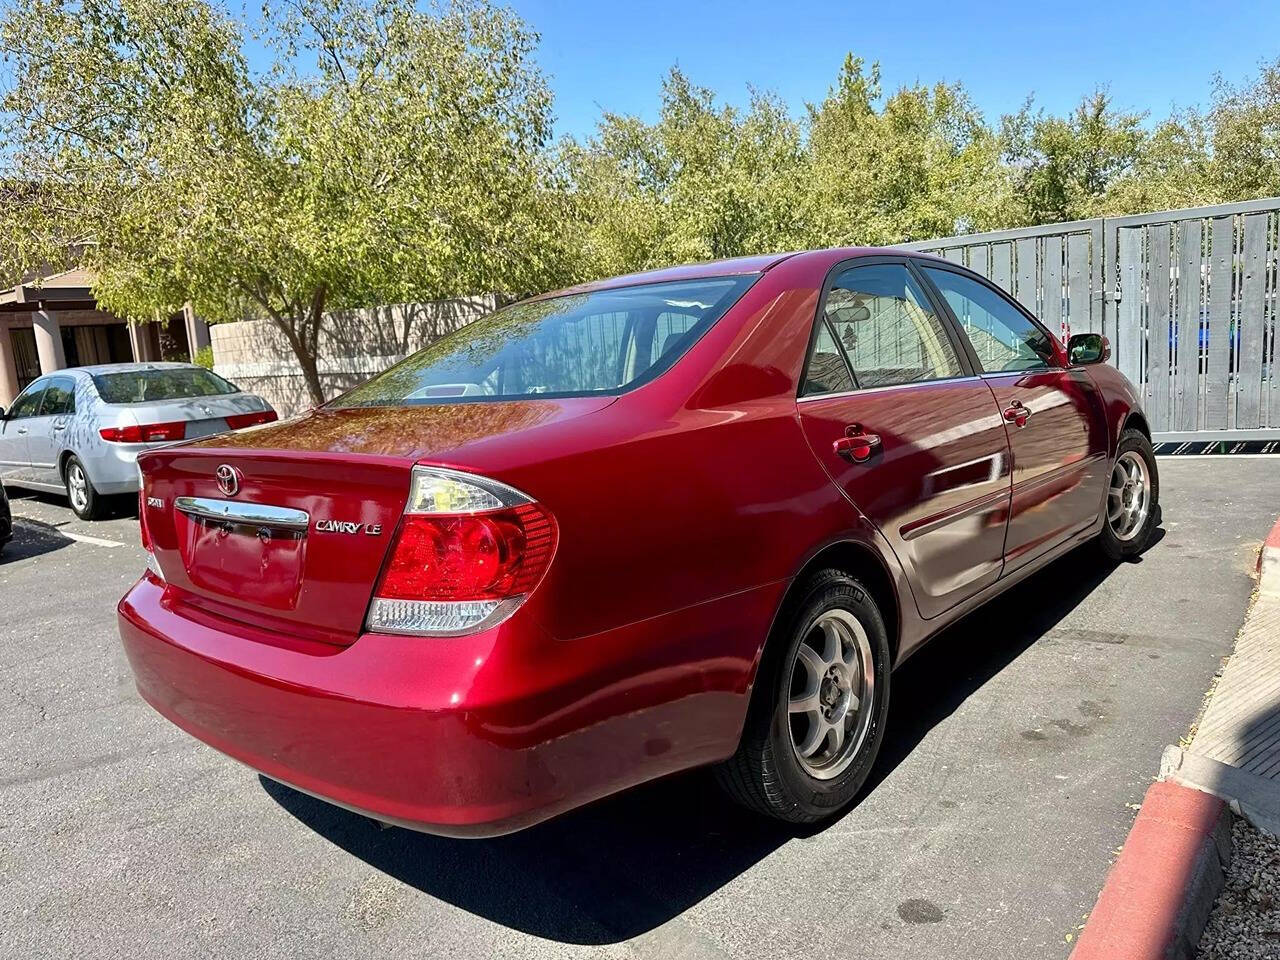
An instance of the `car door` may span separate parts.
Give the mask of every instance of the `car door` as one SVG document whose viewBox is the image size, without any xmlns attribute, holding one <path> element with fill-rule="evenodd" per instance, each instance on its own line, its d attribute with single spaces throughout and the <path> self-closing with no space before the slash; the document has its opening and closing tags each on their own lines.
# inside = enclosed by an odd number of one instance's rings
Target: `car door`
<svg viewBox="0 0 1280 960">
<path fill-rule="evenodd" d="M 31 423 L 39 411 L 47 381 L 39 378 L 21 392 L 0 422 L 0 468 L 4 479 L 16 482 L 33 479 L 28 444 Z"/>
<path fill-rule="evenodd" d="M 821 300 L 798 404 L 800 420 L 815 455 L 864 516 L 879 528 L 907 572 L 921 616 L 934 617 L 995 581 L 1001 573 L 1010 480 L 1007 437 L 991 390 L 975 373 L 954 329 L 902 258 L 851 261 L 831 272 Z"/>
<path fill-rule="evenodd" d="M 1108 445 L 1102 396 L 1085 370 L 1068 367 L 1064 349 L 1038 322 L 998 288 L 960 268 L 932 263 L 921 264 L 921 272 L 937 289 L 967 341 L 971 357 L 995 395 L 1008 431 L 1013 467 L 1013 494 L 1005 551 L 1006 573 L 1025 565 L 1094 522 L 1099 515 L 1107 474 Z"/>
<path fill-rule="evenodd" d="M 50 484 L 60 484 L 62 480 L 58 467 L 58 459 L 65 446 L 66 433 L 75 410 L 75 379 L 69 376 L 52 376 L 48 381 L 38 414 L 31 419 L 27 441 L 33 481 Z"/>
</svg>

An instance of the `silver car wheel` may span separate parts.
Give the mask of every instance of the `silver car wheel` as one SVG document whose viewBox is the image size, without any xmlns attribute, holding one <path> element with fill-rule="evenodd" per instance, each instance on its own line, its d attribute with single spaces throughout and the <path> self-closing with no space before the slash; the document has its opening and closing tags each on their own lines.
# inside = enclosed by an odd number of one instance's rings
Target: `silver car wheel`
<svg viewBox="0 0 1280 960">
<path fill-rule="evenodd" d="M 853 614 L 843 609 L 831 609 L 820 614 L 808 628 L 796 651 L 791 667 L 788 689 L 788 720 L 794 753 L 804 770 L 817 779 L 832 779 L 848 768 L 861 749 L 871 725 L 875 674 L 870 645 L 865 629 Z"/>
<path fill-rule="evenodd" d="M 1117 459 L 1111 475 L 1107 505 L 1107 522 L 1118 541 L 1125 542 L 1131 540 L 1141 531 L 1150 510 L 1150 475 L 1145 459 L 1136 451 L 1128 450 Z"/>
<path fill-rule="evenodd" d="M 67 485 L 69 498 L 74 508 L 78 511 L 84 511 L 88 504 L 88 480 L 82 468 L 78 462 L 72 462 L 69 466 L 67 472 Z"/>
</svg>

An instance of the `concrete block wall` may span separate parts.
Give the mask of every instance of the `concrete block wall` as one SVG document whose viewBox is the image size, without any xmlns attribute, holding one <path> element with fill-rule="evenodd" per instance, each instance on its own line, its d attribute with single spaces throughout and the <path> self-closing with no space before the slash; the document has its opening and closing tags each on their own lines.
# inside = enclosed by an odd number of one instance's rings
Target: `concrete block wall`
<svg viewBox="0 0 1280 960">
<path fill-rule="evenodd" d="M 375 375 L 419 349 L 494 309 L 493 296 L 414 304 L 400 304 L 326 314 L 322 325 L 319 349 L 319 374 L 327 400 Z M 210 338 L 214 356 L 214 370 L 243 389 L 264 396 L 283 418 L 307 410 L 312 404 L 297 361 L 283 334 L 268 319 L 211 325 Z"/>
</svg>

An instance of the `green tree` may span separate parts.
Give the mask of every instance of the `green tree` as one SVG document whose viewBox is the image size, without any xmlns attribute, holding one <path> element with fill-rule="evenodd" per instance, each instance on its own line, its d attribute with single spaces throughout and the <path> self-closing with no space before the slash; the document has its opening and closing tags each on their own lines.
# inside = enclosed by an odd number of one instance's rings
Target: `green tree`
<svg viewBox="0 0 1280 960">
<path fill-rule="evenodd" d="M 878 63 L 864 71 L 864 60 L 849 54 L 825 100 L 808 106 L 811 223 L 809 238 L 812 245 L 889 244 L 1007 225 L 1013 200 L 1001 160 L 998 140 L 960 85 L 906 86 L 884 99 Z"/>
<path fill-rule="evenodd" d="M 280 10 L 267 5 L 260 34 L 271 61 L 263 72 L 251 69 L 243 51 L 244 27 L 206 0 L 29 0 L 5 13 L 0 34 L 11 77 L 3 104 L 10 117 L 9 178 L 37 190 L 42 203 L 10 203 L 0 222 L 22 263 L 58 262 L 68 243 L 85 243 L 81 260 L 97 277 L 96 293 L 105 306 L 131 318 L 147 319 L 187 303 L 213 321 L 267 315 L 291 343 L 315 403 L 324 399 L 317 368 L 320 321 L 325 310 L 495 291 L 508 297 L 538 290 L 562 280 L 564 195 L 548 157 L 551 95 L 532 58 L 537 36 L 508 10 L 463 0 L 423 13 L 409 0 L 293 0 Z"/>
<path fill-rule="evenodd" d="M 607 275 L 680 262 L 698 261 L 791 248 L 802 242 L 806 232 L 803 222 L 804 147 L 800 128 L 776 97 L 753 92 L 746 110 L 717 105 L 712 91 L 695 86 L 677 69 L 672 70 L 662 85 L 660 117 L 652 125 L 632 116 L 605 113 L 594 136 L 583 144 L 568 140 L 562 148 L 581 232 L 580 263 L 588 274 Z"/>
<path fill-rule="evenodd" d="M 1179 110 L 1158 125 L 1128 175 L 1117 180 L 1107 194 L 1105 212 L 1117 214 L 1245 200 L 1280 195 L 1280 58 L 1261 66 L 1254 80 L 1235 87 L 1220 76 L 1214 78 L 1209 108 Z"/>
<path fill-rule="evenodd" d="M 1146 145 L 1142 114 L 1121 112 L 1114 109 L 1111 97 L 1101 89 L 1087 96 L 1064 118 L 1032 113 L 1030 100 L 1019 113 L 1004 118 L 1002 128 L 1006 162 L 1010 165 L 1016 193 L 1025 209 L 1020 219 L 1033 224 L 1051 223 L 1081 219 L 1097 215 L 1110 185 L 1133 168 Z"/>
</svg>

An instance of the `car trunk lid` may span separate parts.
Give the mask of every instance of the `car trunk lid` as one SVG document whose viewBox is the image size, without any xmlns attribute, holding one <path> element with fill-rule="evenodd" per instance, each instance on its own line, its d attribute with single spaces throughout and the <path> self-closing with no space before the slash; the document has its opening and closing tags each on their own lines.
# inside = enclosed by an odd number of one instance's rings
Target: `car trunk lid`
<svg viewBox="0 0 1280 960">
<path fill-rule="evenodd" d="M 223 433 L 232 428 L 227 419 L 263 411 L 267 405 L 259 398 L 251 394 L 235 393 L 233 394 L 202 396 L 159 401 L 150 401 L 139 404 L 106 404 L 107 409 L 116 413 L 116 422 L 121 424 L 134 423 L 140 426 L 181 422 L 185 424 L 183 440 L 199 439 Z"/>
<path fill-rule="evenodd" d="M 535 401 L 318 411 L 298 419 L 148 452 L 138 459 L 144 473 L 143 520 L 161 573 L 183 602 L 212 614 L 292 637 L 341 644 L 353 642 L 361 631 L 373 591 L 392 543 L 409 492 L 413 465 L 424 462 L 467 467 L 468 452 L 483 444 L 492 445 L 532 426 L 589 412 L 608 404 L 610 397 L 565 401 Z"/>
</svg>

